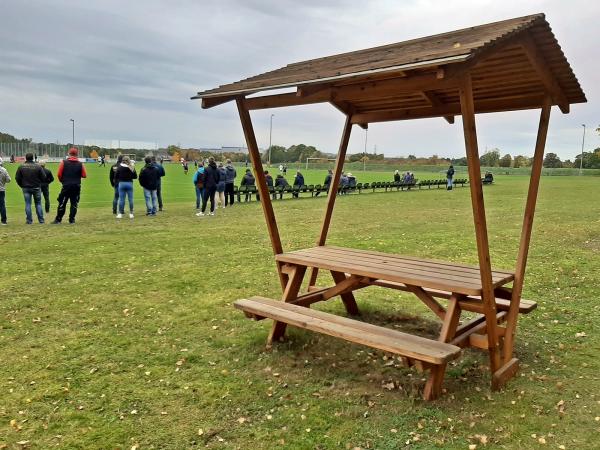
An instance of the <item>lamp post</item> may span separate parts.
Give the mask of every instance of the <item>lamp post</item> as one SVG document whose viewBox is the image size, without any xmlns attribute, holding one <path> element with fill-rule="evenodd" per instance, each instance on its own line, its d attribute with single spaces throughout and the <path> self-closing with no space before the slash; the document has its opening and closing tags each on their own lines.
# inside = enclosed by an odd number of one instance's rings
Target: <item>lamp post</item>
<svg viewBox="0 0 600 450">
<path fill-rule="evenodd" d="M 270 119 L 270 130 L 269 141 L 268 160 L 268 165 L 270 168 L 271 164 L 271 157 L 272 137 L 272 126 L 274 114 L 271 114 Z"/>
<path fill-rule="evenodd" d="M 74 119 L 70 119 L 70 120 L 72 123 L 72 145 L 75 146 L 75 123 Z"/>
<path fill-rule="evenodd" d="M 581 176 L 582 174 L 583 158 L 585 138 L 586 126 L 585 124 L 582 124 L 583 130 L 582 144 L 582 148 L 580 158 L 580 166 L 579 175 Z"/>
<path fill-rule="evenodd" d="M 365 139 L 363 157 L 363 171 L 366 171 L 366 156 L 367 148 L 368 132 L 368 128 L 366 128 L 365 131 Z"/>
</svg>

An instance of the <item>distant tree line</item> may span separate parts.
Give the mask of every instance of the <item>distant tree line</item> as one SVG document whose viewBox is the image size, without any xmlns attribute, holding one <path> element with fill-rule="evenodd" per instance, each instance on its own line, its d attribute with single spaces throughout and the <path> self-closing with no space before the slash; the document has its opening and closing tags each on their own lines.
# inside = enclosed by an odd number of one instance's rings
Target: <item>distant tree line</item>
<svg viewBox="0 0 600 450">
<path fill-rule="evenodd" d="M 532 158 L 522 155 L 512 156 L 508 153 L 501 157 L 498 149 L 493 149 L 480 156 L 480 162 L 481 166 L 490 167 L 504 167 L 509 168 L 530 167 L 532 163 Z M 548 168 L 579 168 L 581 161 L 581 154 L 577 155 L 574 161 L 568 159 L 563 161 L 558 157 L 556 153 L 549 152 L 545 154 L 543 162 L 543 167 Z M 600 147 L 591 152 L 583 152 L 583 168 L 600 168 Z M 453 160 L 459 165 L 466 165 L 466 157 L 459 160 Z"/>
</svg>

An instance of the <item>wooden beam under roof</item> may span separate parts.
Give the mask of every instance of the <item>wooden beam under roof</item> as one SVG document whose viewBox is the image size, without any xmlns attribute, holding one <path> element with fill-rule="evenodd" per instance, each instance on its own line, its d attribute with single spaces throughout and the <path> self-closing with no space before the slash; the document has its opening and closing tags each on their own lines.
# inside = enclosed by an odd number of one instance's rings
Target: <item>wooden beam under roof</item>
<svg viewBox="0 0 600 450">
<path fill-rule="evenodd" d="M 461 114 L 459 103 L 450 103 L 439 107 L 398 109 L 374 111 L 353 114 L 352 119 L 352 123 L 369 123 L 390 121 L 442 117 L 449 115 L 457 115 Z M 519 98 L 485 100 L 475 101 L 475 109 L 476 113 L 486 113 L 525 109 L 531 109 L 540 108 L 543 103 L 544 96 L 541 92 L 540 95 L 530 95 Z"/>
<path fill-rule="evenodd" d="M 530 35 L 528 35 L 522 39 L 521 44 L 531 64 L 539 76 L 541 81 L 554 101 L 559 107 L 564 114 L 568 114 L 570 109 L 569 102 L 564 92 L 555 77 L 547 62 Z"/>
<path fill-rule="evenodd" d="M 332 105 L 341 112 L 347 116 L 352 116 L 355 112 L 355 107 L 352 105 L 346 102 L 342 101 L 330 101 L 331 106 Z M 364 123 L 359 123 L 358 125 L 365 130 L 368 129 L 368 124 Z"/>
<path fill-rule="evenodd" d="M 421 95 L 429 102 L 431 106 L 438 107 L 443 107 L 444 103 L 438 98 L 434 92 L 428 91 L 420 91 Z M 452 115 L 448 115 L 443 118 L 450 124 L 454 124 L 454 116 Z"/>
</svg>

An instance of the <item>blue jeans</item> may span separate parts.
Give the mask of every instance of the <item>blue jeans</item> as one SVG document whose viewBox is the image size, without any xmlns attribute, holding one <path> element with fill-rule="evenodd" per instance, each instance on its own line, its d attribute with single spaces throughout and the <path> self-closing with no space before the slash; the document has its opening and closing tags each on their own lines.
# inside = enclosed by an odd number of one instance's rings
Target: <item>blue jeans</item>
<svg viewBox="0 0 600 450">
<path fill-rule="evenodd" d="M 453 179 L 451 178 L 447 178 L 447 189 L 452 189 L 453 185 Z"/>
<path fill-rule="evenodd" d="M 151 190 L 144 188 L 143 189 L 145 200 L 148 215 L 149 214 L 156 214 L 157 210 L 157 190 Z"/>
<path fill-rule="evenodd" d="M 34 202 L 37 216 L 39 223 L 44 223 L 43 209 L 41 202 L 41 188 L 22 188 L 23 193 L 25 202 L 26 223 L 30 224 L 33 222 L 32 213 L 32 196 Z"/>
<path fill-rule="evenodd" d="M 196 209 L 200 209 L 204 198 L 204 193 L 205 189 L 203 188 L 198 188 L 196 185 L 195 189 L 196 195 Z"/>
<path fill-rule="evenodd" d="M 7 219 L 5 201 L 5 191 L 0 191 L 0 221 L 3 223 L 7 223 Z"/>
<path fill-rule="evenodd" d="M 133 182 L 129 181 L 122 181 L 118 183 L 119 199 L 119 213 L 122 214 L 124 213 L 125 201 L 125 196 L 129 197 L 128 198 L 130 212 L 133 213 L 134 204 L 133 201 Z"/>
</svg>

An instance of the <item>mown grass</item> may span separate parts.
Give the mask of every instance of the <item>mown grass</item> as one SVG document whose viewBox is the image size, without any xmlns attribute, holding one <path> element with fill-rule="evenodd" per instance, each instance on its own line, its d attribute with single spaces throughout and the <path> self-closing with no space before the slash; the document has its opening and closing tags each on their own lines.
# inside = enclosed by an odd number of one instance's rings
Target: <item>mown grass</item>
<svg viewBox="0 0 600 450">
<path fill-rule="evenodd" d="M 165 213 L 153 219 L 144 217 L 116 222 L 110 212 L 111 191 L 104 181 L 104 169 L 90 168 L 77 226 L 22 225 L 22 204 L 14 185 L 10 186 L 8 227 L 0 228 L 0 448 L 202 448 L 439 448 L 546 448 L 595 449 L 600 436 L 599 321 L 600 220 L 597 179 L 546 176 L 542 180 L 524 297 L 538 301 L 539 309 L 520 320 L 517 347 L 522 372 L 501 392 L 490 392 L 486 358 L 481 352 L 469 351 L 449 370 L 445 382 L 446 394 L 436 402 L 421 401 L 422 374 L 403 368 L 386 354 L 301 330 L 288 330 L 289 340 L 267 353 L 263 348 L 270 323 L 249 321 L 231 306 L 233 300 L 251 295 L 280 296 L 280 292 L 260 205 L 254 202 L 219 211 L 216 217 L 199 219 L 193 215 L 193 188 L 176 167 L 169 171 L 165 188 Z M 449 193 L 442 190 L 354 195 L 339 198 L 329 239 L 332 244 L 474 263 L 476 256 L 468 188 L 459 188 Z M 496 185 L 485 188 L 493 266 L 502 268 L 514 267 L 528 178 L 499 176 Z M 371 287 L 356 294 L 366 321 L 429 335 L 438 331 L 436 319 L 409 295 Z M 275 202 L 285 249 L 312 246 L 319 229 L 325 198 Z M 343 315 L 339 300 L 315 307 Z"/>
</svg>

